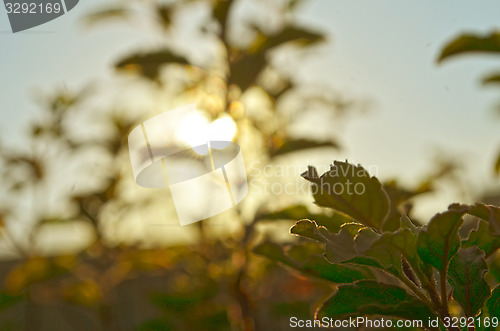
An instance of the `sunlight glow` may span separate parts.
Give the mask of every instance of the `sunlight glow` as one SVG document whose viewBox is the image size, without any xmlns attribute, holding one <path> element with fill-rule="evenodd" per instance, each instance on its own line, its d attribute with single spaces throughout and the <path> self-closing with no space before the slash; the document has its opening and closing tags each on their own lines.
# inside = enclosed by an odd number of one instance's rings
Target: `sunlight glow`
<svg viewBox="0 0 500 331">
<path fill-rule="evenodd" d="M 207 140 L 216 141 L 228 141 L 228 143 L 233 140 L 237 132 L 237 127 L 232 117 L 226 114 L 222 115 L 214 121 L 210 123 L 206 116 L 201 112 L 197 112 L 191 114 L 183 119 L 176 132 L 176 136 L 180 141 L 193 147 L 206 144 Z M 206 150 L 194 149 L 198 154 L 203 155 L 207 154 Z"/>
<path fill-rule="evenodd" d="M 196 111 L 182 118 L 182 120 L 179 125 L 175 133 L 176 136 L 179 141 L 188 145 L 192 147 L 200 145 L 206 144 L 207 140 L 206 132 L 209 124 L 209 120 L 204 114 L 199 111 Z"/>
<path fill-rule="evenodd" d="M 237 130 L 236 124 L 232 118 L 228 114 L 224 114 L 210 124 L 208 128 L 208 135 L 210 140 L 219 141 L 232 141 L 236 134 Z"/>
</svg>

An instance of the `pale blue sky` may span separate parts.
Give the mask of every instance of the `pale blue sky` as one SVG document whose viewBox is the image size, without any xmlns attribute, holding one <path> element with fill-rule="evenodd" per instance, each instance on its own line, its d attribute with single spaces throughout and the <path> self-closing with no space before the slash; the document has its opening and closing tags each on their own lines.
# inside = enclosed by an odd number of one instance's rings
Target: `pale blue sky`
<svg viewBox="0 0 500 331">
<path fill-rule="evenodd" d="M 496 151 L 500 148 L 500 119 L 495 119 L 491 110 L 500 91 L 479 86 L 479 78 L 490 69 L 500 68 L 500 59 L 482 56 L 460 58 L 438 66 L 434 61 L 443 44 L 462 31 L 487 32 L 500 25 L 500 1 L 407 1 L 315 0 L 305 5 L 300 17 L 309 24 L 330 32 L 330 44 L 318 50 L 319 54 L 313 63 L 296 69 L 305 76 L 330 82 L 341 90 L 373 101 L 373 111 L 366 116 L 347 121 L 341 135 L 345 150 L 334 157 L 352 159 L 360 163 L 378 166 L 381 177 L 396 176 L 410 181 L 430 168 L 429 153 L 436 145 L 455 154 L 462 154 L 471 168 L 469 182 L 483 184 L 491 180 L 491 168 Z M 120 55 L 137 46 L 152 44 L 147 36 L 123 25 L 87 30 L 83 28 L 79 18 L 105 2 L 97 0 L 82 0 L 78 6 L 66 15 L 44 25 L 22 33 L 12 35 L 4 9 L 0 10 L 0 70 L 2 98 L 0 127 L 2 139 L 13 141 L 22 136 L 25 124 L 38 110 L 30 99 L 34 90 L 50 91 L 55 87 L 63 85 L 77 86 L 110 73 L 110 64 Z"/>
<path fill-rule="evenodd" d="M 492 165 L 500 147 L 500 118 L 495 118 L 492 109 L 500 94 L 500 89 L 484 88 L 479 83 L 480 77 L 491 70 L 500 69 L 500 57 L 480 56 L 457 58 L 438 66 L 435 61 L 441 47 L 460 32 L 489 32 L 500 25 L 500 1 L 474 1 L 347 1 L 312 1 L 307 8 L 307 17 L 332 32 L 332 43 L 324 53 L 323 60 L 317 62 L 307 70 L 315 71 L 341 88 L 376 100 L 373 114 L 349 122 L 345 132 L 346 152 L 341 155 L 365 164 L 378 165 L 381 177 L 395 176 L 409 180 L 415 179 L 424 171 L 431 168 L 429 154 L 436 146 L 455 155 L 463 156 L 470 172 L 466 179 L 477 190 L 478 186 L 487 187 L 492 180 Z M 445 199 L 439 201 L 430 196 L 426 204 L 434 204 L 436 210 L 444 209 L 450 201 Z M 450 195 L 450 199 L 458 198 Z"/>
</svg>

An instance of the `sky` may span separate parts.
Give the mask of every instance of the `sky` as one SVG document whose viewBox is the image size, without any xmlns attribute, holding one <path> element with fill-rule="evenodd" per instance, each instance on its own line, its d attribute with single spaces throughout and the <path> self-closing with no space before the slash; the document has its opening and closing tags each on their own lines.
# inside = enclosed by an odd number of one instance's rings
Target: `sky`
<svg viewBox="0 0 500 331">
<path fill-rule="evenodd" d="M 301 23 L 327 31 L 329 36 L 327 45 L 318 48 L 313 61 L 297 68 L 297 73 L 313 81 L 318 79 L 331 84 L 339 90 L 370 101 L 371 106 L 368 114 L 350 119 L 343 124 L 340 134 L 344 149 L 331 156 L 341 159 L 347 159 L 378 168 L 378 175 L 383 178 L 396 177 L 411 184 L 432 168 L 432 152 L 438 150 L 463 158 L 469 170 L 468 181 L 477 189 L 491 186 L 493 161 L 500 147 L 500 118 L 496 118 L 492 110 L 499 98 L 500 90 L 482 87 L 479 82 L 481 76 L 500 67 L 500 60 L 490 56 L 461 57 L 437 66 L 435 59 L 445 43 L 463 31 L 483 33 L 493 30 L 500 22 L 500 1 L 486 0 L 480 3 L 471 1 L 413 1 L 311 0 L 302 7 L 299 16 Z M 119 24 L 87 30 L 80 19 L 102 5 L 103 0 L 82 0 L 71 12 L 53 21 L 25 32 L 12 35 L 5 11 L 0 7 L 0 83 L 2 102 L 0 109 L 0 138 L 9 142 L 19 142 L 26 130 L 29 119 L 37 115 L 37 108 L 33 98 L 37 91 L 49 92 L 60 86 L 78 86 L 110 76 L 112 64 L 117 57 L 131 49 L 155 43 L 143 32 Z M 430 198 L 427 202 L 438 210 L 446 208 L 447 202 Z"/>
<path fill-rule="evenodd" d="M 346 124 L 344 140 L 346 144 L 345 156 L 365 164 L 378 165 L 381 177 L 396 177 L 411 181 L 432 167 L 430 154 L 437 150 L 454 155 L 463 159 L 469 172 L 466 180 L 475 191 L 492 186 L 492 166 L 500 148 L 500 118 L 495 117 L 493 109 L 500 95 L 499 89 L 481 87 L 479 80 L 486 73 L 500 68 L 500 59 L 490 56 L 460 57 L 438 65 L 435 60 L 444 44 L 462 32 L 487 33 L 500 26 L 500 3 L 495 1 L 474 2 L 470 1 L 325 1 L 312 1 L 305 7 L 307 19 L 312 19 L 332 33 L 331 42 L 323 54 L 322 61 L 315 62 L 312 68 L 303 69 L 316 72 L 340 88 L 360 96 L 368 97 L 374 100 L 373 112 L 365 117 L 359 117 Z M 446 207 L 448 202 L 433 200 L 432 195 L 426 202 L 441 210 Z"/>
</svg>

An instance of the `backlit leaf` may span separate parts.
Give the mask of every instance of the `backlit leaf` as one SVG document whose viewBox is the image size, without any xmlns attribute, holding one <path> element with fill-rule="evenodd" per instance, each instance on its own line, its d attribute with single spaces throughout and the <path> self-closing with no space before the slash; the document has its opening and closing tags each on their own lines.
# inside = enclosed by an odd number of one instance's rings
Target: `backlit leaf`
<svg viewBox="0 0 500 331">
<path fill-rule="evenodd" d="M 458 204 L 454 204 L 449 207 L 452 209 L 466 209 L 467 213 L 471 215 L 479 218 L 489 223 L 490 234 L 497 236 L 500 236 L 500 208 L 495 206 L 483 204 L 484 203 L 477 203 L 473 205 Z"/>
<path fill-rule="evenodd" d="M 486 305 L 490 317 L 499 317 L 500 315 L 500 285 L 498 285 L 491 293 L 491 297 L 487 300 Z M 492 330 L 494 329 L 493 327 Z"/>
<path fill-rule="evenodd" d="M 324 227 L 318 226 L 314 222 L 307 220 L 303 220 L 296 223 L 290 230 L 292 234 L 298 235 L 325 244 L 326 251 L 325 256 L 328 261 L 332 263 L 345 263 L 354 264 L 362 266 L 373 266 L 379 268 L 383 268 L 377 259 L 381 258 L 387 260 L 385 252 L 379 253 L 380 249 L 375 249 L 373 254 L 366 253 L 367 250 L 371 252 L 370 248 L 381 236 L 370 228 L 366 227 L 358 223 L 344 223 L 337 233 L 330 233 Z M 392 263 L 387 263 L 387 265 L 392 265 Z"/>
<path fill-rule="evenodd" d="M 291 228 L 290 233 L 319 242 L 325 243 L 326 251 L 325 256 L 328 261 L 332 263 L 348 263 L 365 266 L 371 266 L 386 270 L 397 276 L 402 274 L 401 266 L 402 260 L 402 256 L 407 256 L 407 260 L 414 261 L 416 246 L 416 235 L 408 228 L 402 229 L 395 233 L 386 232 L 381 236 L 372 229 L 364 226 L 358 223 L 344 223 L 337 233 L 331 233 L 324 228 L 309 220 L 303 220 L 298 222 Z"/>
<path fill-rule="evenodd" d="M 377 239 L 372 235 L 374 230 L 363 228 L 360 224 L 354 223 L 350 223 L 343 225 L 339 232 L 339 233 L 331 235 L 326 242 L 326 251 L 325 255 L 329 262 L 335 263 L 346 262 L 362 254 L 364 249 Z M 366 232 L 360 232 L 365 229 L 369 230 Z M 359 233 L 362 236 L 358 239 Z"/>
<path fill-rule="evenodd" d="M 254 249 L 254 253 L 265 256 L 272 260 L 279 262 L 306 275 L 312 276 L 318 278 L 323 279 L 337 283 L 350 283 L 357 280 L 371 278 L 373 277 L 368 270 L 355 266 L 336 264 L 332 264 L 325 260 L 325 258 L 319 255 L 313 255 L 301 263 L 290 258 L 283 248 L 276 244 L 268 242 L 264 242 Z M 300 247 L 295 247 L 295 249 L 300 249 Z"/>
<path fill-rule="evenodd" d="M 368 226 L 381 229 L 384 221 L 389 211 L 389 200 L 387 195 L 378 179 L 370 176 L 366 170 L 360 166 L 356 166 L 346 162 L 336 161 L 331 166 L 329 171 L 325 172 L 321 177 L 317 177 L 317 170 L 313 167 L 309 167 L 309 170 L 302 174 L 302 177 L 314 184 L 313 190 L 313 194 L 315 201 L 319 206 L 328 207 L 346 214 L 356 221 Z"/>
<path fill-rule="evenodd" d="M 470 247 L 465 249 L 461 248 L 455 257 L 451 260 L 448 275 L 448 279 L 453 288 L 453 297 L 463 308 L 467 317 L 475 317 L 479 312 L 485 301 L 490 295 L 490 289 L 487 283 L 484 279 L 484 275 L 488 268 L 485 261 L 485 253 L 477 247 Z"/>
<path fill-rule="evenodd" d="M 328 317 L 335 319 L 342 319 L 350 317 L 355 317 L 367 315 L 380 315 L 397 317 L 409 319 L 420 319 L 425 321 L 434 315 L 426 305 L 408 293 L 402 288 L 369 280 L 362 280 L 353 284 L 343 285 L 339 286 L 337 291 L 320 307 L 316 313 L 316 318 Z"/>
<path fill-rule="evenodd" d="M 351 283 L 358 280 L 374 278 L 367 269 L 361 269 L 361 267 L 344 264 L 334 264 L 330 263 L 322 256 L 312 256 L 310 259 L 300 266 L 296 267 L 296 269 L 307 275 L 313 276 L 317 278 L 325 279 L 337 283 Z"/>
<path fill-rule="evenodd" d="M 258 212 L 254 219 L 258 221 L 291 220 L 295 221 L 303 219 L 309 219 L 315 222 L 319 226 L 323 226 L 330 232 L 334 233 L 339 231 L 340 227 L 344 224 L 354 222 L 351 218 L 344 214 L 333 212 L 331 215 L 310 213 L 304 205 L 292 205 L 277 211 L 267 212 Z"/>
<path fill-rule="evenodd" d="M 486 256 L 489 256 L 497 250 L 500 246 L 500 237 L 491 235 L 488 223 L 480 219 L 478 226 L 476 230 L 471 231 L 468 238 L 462 242 L 462 247 L 467 248 L 471 247 L 476 246 L 485 252 Z"/>
<path fill-rule="evenodd" d="M 403 261 L 403 257 L 413 265 L 419 263 L 418 257 L 416 253 L 417 239 L 417 235 L 408 228 L 403 228 L 393 233 L 389 232 L 383 233 L 378 240 L 374 241 L 370 248 L 366 250 L 363 254 L 366 258 L 371 258 L 376 261 L 382 268 L 398 277 L 402 276 L 403 272 L 402 265 Z"/>
<path fill-rule="evenodd" d="M 418 233 L 418 229 L 411 219 L 406 215 L 402 215 L 402 216 L 400 219 L 401 224 L 400 225 L 401 228 L 406 228 L 410 229 L 413 233 Z"/>
<path fill-rule="evenodd" d="M 326 230 L 326 236 L 329 236 L 328 232 L 324 227 L 322 235 L 321 230 L 322 229 L 318 229 L 317 225 L 314 221 L 306 220 L 299 221 L 291 227 L 290 232 L 291 234 L 299 236 L 320 242 L 325 242 L 326 238 L 324 235 Z"/>
<path fill-rule="evenodd" d="M 349 223 L 355 223 L 353 219 L 346 215 L 338 212 L 333 212 L 332 215 L 316 214 L 312 214 L 308 217 L 315 221 L 319 227 L 320 226 L 324 227 L 331 233 L 337 233 L 344 224 Z"/>
<path fill-rule="evenodd" d="M 449 210 L 445 212 L 437 214 L 432 218 L 424 230 L 419 233 L 417 247 L 418 254 L 422 261 L 431 265 L 440 270 L 447 267 L 449 262 L 459 249 L 461 242 L 458 234 L 458 230 L 463 222 L 462 217 L 466 211 L 463 210 Z"/>
</svg>

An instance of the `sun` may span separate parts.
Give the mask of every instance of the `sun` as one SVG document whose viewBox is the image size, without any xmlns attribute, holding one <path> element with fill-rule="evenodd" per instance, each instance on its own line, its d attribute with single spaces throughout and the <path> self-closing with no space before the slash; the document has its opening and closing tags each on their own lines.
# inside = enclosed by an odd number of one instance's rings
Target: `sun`
<svg viewBox="0 0 500 331">
<path fill-rule="evenodd" d="M 212 122 L 210 122 L 207 116 L 202 112 L 198 110 L 185 116 L 179 124 L 178 128 L 174 134 L 181 143 L 194 147 L 207 144 L 208 141 L 225 141 L 229 142 L 233 140 L 237 132 L 237 127 L 232 117 L 227 114 L 220 115 L 217 119 Z M 197 149 L 194 150 L 199 154 L 204 155 L 208 152 L 203 152 Z"/>
<path fill-rule="evenodd" d="M 210 140 L 215 141 L 232 141 L 236 135 L 237 131 L 237 126 L 232 117 L 226 114 L 224 114 L 208 125 L 208 135 Z"/>
</svg>

